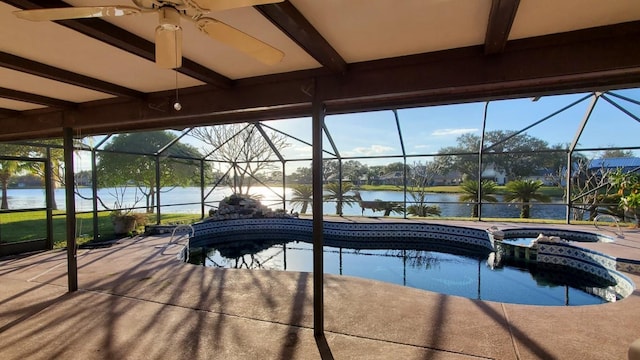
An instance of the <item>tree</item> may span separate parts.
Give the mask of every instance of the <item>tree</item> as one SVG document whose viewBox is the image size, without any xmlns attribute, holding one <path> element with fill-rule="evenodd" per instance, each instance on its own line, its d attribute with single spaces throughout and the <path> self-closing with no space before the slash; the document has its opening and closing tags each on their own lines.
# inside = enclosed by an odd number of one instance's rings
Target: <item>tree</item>
<svg viewBox="0 0 640 360">
<path fill-rule="evenodd" d="M 353 185 L 350 183 L 343 183 L 341 189 L 339 183 L 329 183 L 325 185 L 324 190 L 329 193 L 323 196 L 323 201 L 336 201 L 336 215 L 343 215 L 342 209 L 345 204 L 350 206 L 355 203 L 357 203 L 357 199 L 352 195 L 347 195 L 347 193 L 353 190 Z"/>
<path fill-rule="evenodd" d="M 312 171 L 311 167 L 299 167 L 290 175 L 289 176 L 289 182 L 296 182 L 300 184 L 311 184 L 312 182 Z"/>
<path fill-rule="evenodd" d="M 349 160 L 342 163 L 342 170 L 343 178 L 349 179 L 354 185 L 358 185 L 360 178 L 368 173 L 368 169 L 367 166 L 355 160 Z"/>
<path fill-rule="evenodd" d="M 615 186 L 611 181 L 610 177 L 614 170 L 604 167 L 604 162 L 601 168 L 596 170 L 590 169 L 590 165 L 591 161 L 581 154 L 573 155 L 572 175 L 570 179 L 571 189 L 571 197 L 573 205 L 573 217 L 577 220 L 583 220 L 586 212 L 589 214 L 589 220 L 593 221 L 599 213 L 604 213 L 615 216 L 623 216 L 616 204 L 620 201 L 620 196 L 615 193 Z"/>
<path fill-rule="evenodd" d="M 479 187 L 478 181 L 474 180 L 465 180 L 461 185 L 461 189 L 464 193 L 459 198 L 460 201 L 469 202 L 473 202 L 471 217 L 477 218 L 479 211 L 478 195 Z M 491 202 L 497 202 L 496 197 L 492 195 L 495 194 L 497 185 L 495 182 L 488 180 L 482 180 L 480 184 L 482 188 L 480 190 L 482 195 L 481 200 Z"/>
<path fill-rule="evenodd" d="M 10 179 L 12 176 L 23 170 L 28 169 L 28 165 L 25 161 L 11 160 L 4 160 L 0 159 L 0 183 L 2 187 L 2 198 L 0 206 L 1 209 L 9 209 L 7 193 Z M 8 144 L 0 144 L 0 153 L 4 156 L 25 156 L 28 151 L 26 147 Z"/>
<path fill-rule="evenodd" d="M 384 168 L 384 173 L 386 174 L 396 172 L 403 172 L 406 168 L 407 172 L 411 171 L 411 166 L 405 164 L 401 162 L 392 162 L 394 163 L 387 164 Z"/>
<path fill-rule="evenodd" d="M 431 215 L 440 216 L 441 212 L 439 206 L 435 205 L 428 205 L 427 198 L 427 188 L 432 181 L 434 176 L 439 173 L 441 164 L 434 161 L 424 164 L 418 162 L 414 163 L 410 168 L 408 181 L 410 186 L 409 194 L 412 198 L 412 205 L 407 207 L 407 213 L 415 216 L 426 217 Z"/>
<path fill-rule="evenodd" d="M 640 174 L 634 173 L 625 173 L 620 169 L 611 175 L 612 182 L 618 189 L 618 194 L 620 197 L 620 201 L 619 206 L 634 217 L 636 223 L 635 226 L 640 228 Z"/>
<path fill-rule="evenodd" d="M 547 142 L 523 133 L 514 136 L 515 132 L 511 131 L 497 131 L 487 132 L 485 139 L 485 145 L 487 157 L 486 161 L 494 163 L 497 168 L 504 171 L 509 178 L 516 179 L 533 174 L 536 170 L 547 167 L 546 164 L 553 162 L 554 158 L 558 158 L 563 161 L 565 157 L 560 153 L 544 152 L 550 148 Z"/>
<path fill-rule="evenodd" d="M 446 172 L 451 171 L 458 171 L 466 178 L 473 179 L 477 179 L 478 171 L 478 158 L 477 154 L 479 150 L 481 140 L 479 136 L 471 133 L 468 133 L 461 135 L 456 139 L 457 145 L 442 148 L 437 152 L 442 156 L 437 157 L 435 161 L 437 161 L 442 169 Z"/>
<path fill-rule="evenodd" d="M 368 185 L 372 185 L 373 181 L 374 180 L 378 178 L 379 176 L 384 174 L 384 166 L 380 165 L 376 165 L 374 166 L 370 166 L 368 167 L 366 177 L 367 175 L 367 183 Z"/>
<path fill-rule="evenodd" d="M 293 196 L 291 200 L 291 205 L 301 205 L 300 214 L 306 214 L 307 210 L 309 204 L 312 204 L 313 190 L 312 185 L 302 184 L 298 184 L 293 187 Z"/>
<path fill-rule="evenodd" d="M 32 147 L 31 152 L 36 156 L 45 158 L 47 155 L 47 145 L 56 145 L 54 146 L 49 146 L 48 154 L 51 165 L 51 177 L 50 181 L 51 191 L 53 194 L 58 184 L 65 185 L 64 168 L 64 158 L 63 141 L 59 139 L 40 140 L 43 145 L 42 147 Z M 31 172 L 45 180 L 45 171 L 44 164 L 40 162 L 35 162 L 31 164 Z M 51 200 L 53 209 L 57 210 L 57 204 L 54 195 Z"/>
<path fill-rule="evenodd" d="M 613 149 L 607 149 L 600 152 L 599 157 L 600 158 L 617 158 L 634 157 L 634 155 L 633 151 L 629 150 Z M 611 148 L 614 145 L 610 145 Z"/>
<path fill-rule="evenodd" d="M 517 202 L 521 203 L 521 209 L 520 218 L 530 218 L 530 202 L 533 200 L 544 202 L 550 201 L 549 197 L 538 192 L 543 185 L 541 181 L 525 180 L 516 180 L 508 183 L 505 188 L 507 192 L 505 196 L 505 201 L 512 202 Z"/>
<path fill-rule="evenodd" d="M 228 184 L 237 195 L 248 194 L 253 183 L 259 173 L 276 168 L 271 161 L 276 155 L 275 150 L 280 151 L 289 146 L 285 136 L 276 132 L 264 133 L 267 137 L 263 136 L 259 125 L 230 124 L 195 128 L 189 133 L 195 138 L 207 144 L 209 148 L 203 149 L 205 153 L 210 153 L 210 159 L 228 164 L 232 167 L 233 173 Z"/>
<path fill-rule="evenodd" d="M 129 184 L 135 185 L 138 191 L 142 192 L 146 198 L 146 204 L 147 212 L 152 212 L 155 205 L 156 183 L 156 166 L 155 157 L 148 155 L 137 155 L 123 154 L 123 152 L 130 152 L 146 154 L 153 154 L 176 139 L 175 135 L 166 131 L 151 131 L 117 135 L 105 146 L 104 150 L 97 154 L 98 163 L 97 168 L 99 173 L 98 180 L 99 186 L 108 187 L 125 187 Z M 189 145 L 176 142 L 169 147 L 162 154 L 165 158 L 160 161 L 160 184 L 175 186 L 183 186 L 193 183 L 194 179 L 199 178 L 199 160 L 202 156 L 197 149 Z M 168 156 L 179 156 L 182 158 L 172 158 Z"/>
<path fill-rule="evenodd" d="M 484 153 L 483 165 L 493 164 L 495 169 L 503 171 L 511 178 L 519 178 L 530 175 L 536 170 L 545 167 L 553 166 L 564 159 L 564 155 L 557 146 L 550 148 L 546 141 L 524 134 L 517 134 L 513 131 L 505 131 L 498 130 L 485 132 Z M 470 133 L 459 136 L 456 140 L 458 145 L 442 148 L 437 152 L 442 155 L 437 158 L 446 171 L 458 171 L 468 179 L 478 180 L 478 153 L 480 149 L 480 136 Z M 547 150 L 560 150 L 557 152 L 551 152 Z"/>
<path fill-rule="evenodd" d="M 332 179 L 337 177 L 339 174 L 339 164 L 337 160 L 325 160 L 324 162 L 323 160 L 322 170 L 322 174 L 323 182 L 328 182 L 331 180 L 335 181 L 338 179 Z"/>
</svg>

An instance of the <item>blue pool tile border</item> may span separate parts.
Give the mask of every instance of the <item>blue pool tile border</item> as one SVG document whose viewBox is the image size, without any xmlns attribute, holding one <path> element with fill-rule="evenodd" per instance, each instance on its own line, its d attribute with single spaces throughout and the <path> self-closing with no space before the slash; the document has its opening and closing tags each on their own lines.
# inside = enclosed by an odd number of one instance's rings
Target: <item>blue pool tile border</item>
<svg viewBox="0 0 640 360">
<path fill-rule="evenodd" d="M 347 246 L 351 244 L 378 246 L 407 242 L 407 246 L 430 243 L 439 246 L 449 245 L 461 249 L 479 249 L 490 252 L 494 251 L 492 234 L 486 230 L 459 226 L 421 223 L 393 222 L 378 223 L 358 222 L 327 221 L 323 222 L 323 233 L 331 246 Z M 619 271 L 640 273 L 640 261 L 620 259 L 588 249 L 573 245 L 567 242 L 539 242 L 536 262 L 567 266 L 606 279 L 616 279 L 615 291 L 623 297 L 630 295 L 635 289 L 634 283 Z M 312 219 L 286 218 L 261 218 L 259 219 L 238 219 L 219 221 L 205 221 L 193 224 L 194 235 L 190 240 L 190 248 L 211 244 L 216 237 L 224 238 L 225 235 L 246 234 L 260 237 L 285 232 L 294 236 L 312 236 Z M 536 237 L 539 233 L 548 236 L 557 236 L 565 240 L 583 242 L 612 241 L 609 237 L 593 233 L 547 228 L 518 228 L 503 230 L 505 238 L 528 237 Z"/>
<path fill-rule="evenodd" d="M 359 243 L 363 241 L 396 238 L 409 238 L 418 241 L 445 241 L 453 245 L 461 247 L 469 246 L 481 248 L 492 252 L 493 247 L 487 232 L 483 230 L 455 226 L 411 223 L 367 223 L 333 222 L 324 221 L 323 234 L 332 239 L 341 239 Z M 312 220 L 305 219 L 269 218 L 267 219 L 243 219 L 219 221 L 206 221 L 192 225 L 195 231 L 195 235 L 191 240 L 191 246 L 201 246 L 204 242 L 208 242 L 216 236 L 241 233 L 256 233 L 277 232 L 277 231 L 310 236 L 312 232 Z"/>
</svg>

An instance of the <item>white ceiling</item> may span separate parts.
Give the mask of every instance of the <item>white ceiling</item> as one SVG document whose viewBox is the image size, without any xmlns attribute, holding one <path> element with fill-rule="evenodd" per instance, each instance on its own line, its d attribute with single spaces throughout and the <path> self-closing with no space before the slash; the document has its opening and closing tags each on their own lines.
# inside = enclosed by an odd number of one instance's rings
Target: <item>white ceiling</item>
<svg viewBox="0 0 640 360">
<path fill-rule="evenodd" d="M 353 63 L 483 44 L 493 0 L 289 0 L 348 64 Z M 32 22 L 18 19 L 12 13 L 16 9 L 0 1 L 0 51 L 146 93 L 174 89 L 176 85 L 176 72 L 159 68 L 152 62 L 52 22 Z M 187 20 L 183 20 L 183 56 L 232 80 L 322 67 L 316 60 L 252 7 L 217 12 L 209 15 L 249 34 L 283 51 L 285 56 L 281 63 L 273 66 L 266 65 L 202 34 Z M 508 39 L 518 39 L 631 21 L 640 20 L 640 3 L 636 0 L 521 0 Z M 109 98 L 114 96 L 0 67 L 0 87 L 78 103 Z M 154 31 L 158 21 L 155 12 L 140 15 L 104 19 L 109 22 L 149 41 L 154 42 Z M 43 106 L 0 97 L 0 108 L 21 111 L 39 108 Z M 134 5 L 128 0 L 69 0 L 69 4 L 76 6 L 101 5 Z M 181 88 L 203 85 L 200 81 L 178 73 L 177 86 Z"/>
</svg>

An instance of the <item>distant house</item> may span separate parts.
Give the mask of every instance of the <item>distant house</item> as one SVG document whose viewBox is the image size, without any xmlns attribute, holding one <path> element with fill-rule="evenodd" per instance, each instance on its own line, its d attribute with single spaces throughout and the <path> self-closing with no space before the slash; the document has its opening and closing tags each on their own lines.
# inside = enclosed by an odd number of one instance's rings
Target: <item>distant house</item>
<svg viewBox="0 0 640 360">
<path fill-rule="evenodd" d="M 450 185 L 459 185 L 462 181 L 462 174 L 458 171 L 451 171 L 443 175 L 434 175 L 431 186 Z"/>
<path fill-rule="evenodd" d="M 531 175 L 523 177 L 523 180 L 529 180 L 538 181 L 542 182 L 544 186 L 554 186 L 558 184 L 554 179 L 554 173 L 552 170 L 545 168 L 541 168 L 534 171 Z"/>
<path fill-rule="evenodd" d="M 390 185 L 403 186 L 404 182 L 404 173 L 401 171 L 394 171 L 396 172 L 392 172 L 381 175 L 376 178 L 375 181 L 378 185 Z"/>
<path fill-rule="evenodd" d="M 350 182 L 354 185 L 360 185 L 365 184 L 367 183 L 367 179 L 366 175 L 364 175 L 358 178 L 352 179 L 348 176 L 344 176 L 342 179 L 342 183 Z M 339 175 L 338 174 L 334 174 L 334 175 L 329 176 L 325 182 L 326 183 L 337 183 L 340 179 Z"/>
<path fill-rule="evenodd" d="M 486 166 L 481 175 L 483 180 L 491 180 L 500 185 L 504 185 L 507 181 L 507 174 L 502 170 L 496 169 L 495 164 L 491 163 Z"/>
<path fill-rule="evenodd" d="M 612 170 L 614 171 L 620 169 L 626 173 L 634 171 L 637 172 L 640 167 L 640 158 L 636 157 L 622 157 L 620 158 L 608 158 L 594 159 L 590 161 L 588 170 L 591 172 L 597 172 L 605 170 Z"/>
<path fill-rule="evenodd" d="M 613 171 L 620 169 L 626 173 L 633 172 L 640 173 L 640 158 L 636 157 L 621 157 L 617 158 L 608 158 L 592 159 L 587 166 L 587 173 L 600 175 L 604 172 Z M 572 178 L 579 176 L 579 164 L 575 162 L 572 166 Z M 563 176 L 561 185 L 566 187 L 566 176 Z M 566 174 L 566 168 L 562 168 L 562 174 Z M 585 177 L 585 174 L 581 175 Z"/>
<path fill-rule="evenodd" d="M 461 181 L 462 176 L 460 172 L 456 171 L 452 171 L 445 174 L 434 174 L 426 186 L 458 185 Z M 386 185 L 403 186 L 404 180 L 404 175 L 402 171 L 395 171 L 377 176 L 370 180 L 372 185 Z M 410 185 L 411 183 L 411 174 L 407 174 L 408 179 L 407 180 Z"/>
</svg>

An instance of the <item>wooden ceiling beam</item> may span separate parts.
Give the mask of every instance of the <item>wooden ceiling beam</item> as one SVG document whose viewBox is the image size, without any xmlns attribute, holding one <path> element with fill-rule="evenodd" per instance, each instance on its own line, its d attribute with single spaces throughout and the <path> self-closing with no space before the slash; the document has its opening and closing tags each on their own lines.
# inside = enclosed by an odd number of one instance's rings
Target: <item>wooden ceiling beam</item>
<svg viewBox="0 0 640 360">
<path fill-rule="evenodd" d="M 20 115 L 20 111 L 14 110 L 12 109 L 0 108 L 0 116 L 1 118 L 10 117 L 16 117 Z"/>
<path fill-rule="evenodd" d="M 533 94 L 547 94 L 609 89 L 619 87 L 639 86 L 640 79 L 640 21 L 510 41 L 501 56 L 485 56 L 483 46 L 477 46 L 354 64 L 350 64 L 350 71 L 344 79 L 331 79 L 323 93 L 333 94 L 327 112 L 377 109 L 398 106 L 414 106 L 529 96 Z"/>
<path fill-rule="evenodd" d="M 79 105 L 76 103 L 49 97 L 21 91 L 0 87 L 0 98 L 4 98 L 18 101 L 32 103 L 52 107 L 63 109 L 70 109 L 75 108 Z"/>
<path fill-rule="evenodd" d="M 144 98 L 144 93 L 131 89 L 96 79 L 69 71 L 44 64 L 31 60 L 3 52 L 0 52 L 0 67 L 3 67 L 41 77 L 105 93 L 117 96 L 136 98 Z"/>
<path fill-rule="evenodd" d="M 155 44 L 110 23 L 100 19 L 93 18 L 91 19 L 79 19 L 56 21 L 59 24 L 100 41 L 121 49 L 155 63 Z M 203 66 L 183 57 L 182 67 L 176 70 L 179 72 L 208 84 L 221 88 L 230 88 L 233 84 L 232 80 Z M 51 8 L 70 7 L 70 5 L 60 0 L 36 0 L 32 1 L 22 0 L 1 0 L 4 2 L 15 7 L 22 9 L 32 9 Z"/>
<path fill-rule="evenodd" d="M 486 55 L 494 54 L 503 52 L 508 40 L 509 34 L 516 15 L 520 0 L 492 0 L 492 2 L 487 29 L 485 37 L 484 50 Z"/>
<path fill-rule="evenodd" d="M 341 74 L 347 72 L 347 65 L 345 61 L 329 43 L 295 7 L 295 6 L 287 0 L 278 3 L 254 6 L 258 11 L 287 35 L 318 62 L 332 72 L 337 74 Z"/>
</svg>

